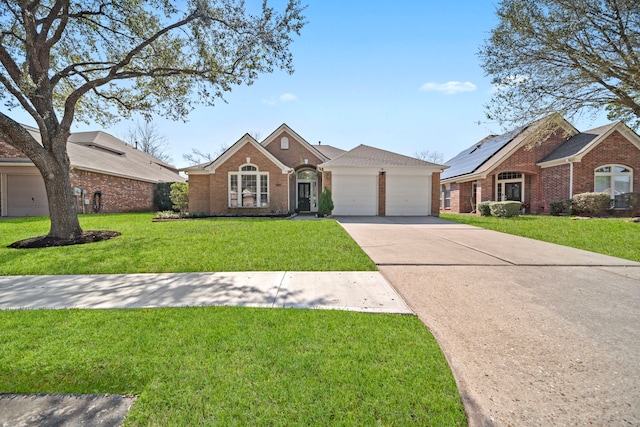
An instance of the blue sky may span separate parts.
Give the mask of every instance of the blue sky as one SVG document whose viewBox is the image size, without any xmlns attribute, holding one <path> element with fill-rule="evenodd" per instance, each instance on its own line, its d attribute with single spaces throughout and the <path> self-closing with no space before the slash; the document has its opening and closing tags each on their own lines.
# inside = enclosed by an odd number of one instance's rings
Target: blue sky
<svg viewBox="0 0 640 427">
<path fill-rule="evenodd" d="M 285 122 L 310 143 L 322 143 L 346 149 L 365 144 L 411 156 L 423 150 L 439 151 L 446 161 L 468 146 L 490 134 L 503 132 L 499 124 L 486 121 L 483 105 L 489 102 L 492 86 L 480 66 L 477 51 L 496 22 L 495 12 L 496 2 L 484 0 L 437 1 L 433 0 L 388 1 L 376 0 L 309 0 L 306 15 L 309 22 L 292 46 L 296 71 L 292 76 L 282 72 L 262 76 L 251 86 L 237 87 L 214 107 L 199 107 L 190 115 L 187 123 L 156 120 L 159 130 L 169 141 L 168 151 L 176 166 L 188 166 L 182 156 L 195 148 L 205 152 L 216 152 L 223 145 L 231 145 L 246 133 L 257 134 L 264 138 Z M 105 131 L 122 138 L 132 122 L 123 122 Z M 582 131 L 606 122 L 603 116 L 603 122 L 573 123 Z M 72 131 L 97 130 L 97 126 L 78 124 Z M 275 7 L 285 4 L 284 0 L 270 0 Z"/>
</svg>

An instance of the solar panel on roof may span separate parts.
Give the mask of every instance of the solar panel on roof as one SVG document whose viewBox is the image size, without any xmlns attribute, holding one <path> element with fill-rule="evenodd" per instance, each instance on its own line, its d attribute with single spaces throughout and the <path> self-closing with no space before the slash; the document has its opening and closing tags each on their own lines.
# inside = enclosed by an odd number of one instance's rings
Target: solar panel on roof
<svg viewBox="0 0 640 427">
<path fill-rule="evenodd" d="M 449 168 L 442 173 L 441 179 L 445 179 L 473 172 L 476 170 L 497 152 L 511 141 L 527 127 L 523 126 L 503 134 L 473 145 L 460 153 L 445 163 Z"/>
</svg>

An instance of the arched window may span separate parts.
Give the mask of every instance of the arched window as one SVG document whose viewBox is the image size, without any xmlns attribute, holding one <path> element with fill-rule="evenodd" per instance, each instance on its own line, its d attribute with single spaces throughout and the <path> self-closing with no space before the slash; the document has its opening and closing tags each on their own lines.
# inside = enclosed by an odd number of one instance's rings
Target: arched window
<svg viewBox="0 0 640 427">
<path fill-rule="evenodd" d="M 633 174 L 632 169 L 622 165 L 605 165 L 595 169 L 594 174 L 594 192 L 605 192 L 609 194 L 614 203 L 614 208 L 626 208 L 623 199 L 623 194 L 632 192 Z"/>
<path fill-rule="evenodd" d="M 269 203 L 269 177 L 268 172 L 260 172 L 257 166 L 249 164 L 240 165 L 239 172 L 229 172 L 229 207 L 268 207 Z"/>
</svg>

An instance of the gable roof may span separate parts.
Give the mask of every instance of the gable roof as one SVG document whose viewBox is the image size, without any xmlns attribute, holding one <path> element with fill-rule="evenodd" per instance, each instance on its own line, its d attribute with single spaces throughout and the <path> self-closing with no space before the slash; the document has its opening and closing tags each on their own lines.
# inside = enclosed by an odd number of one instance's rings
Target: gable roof
<svg viewBox="0 0 640 427">
<path fill-rule="evenodd" d="M 76 169 L 148 182 L 167 182 L 184 181 L 185 179 L 179 175 L 176 168 L 140 150 L 109 134 L 101 131 L 71 133 L 68 139 L 67 151 L 72 169 Z M 39 130 L 33 127 L 22 125 L 37 141 L 41 142 Z"/>
<path fill-rule="evenodd" d="M 274 156 L 254 138 L 247 133 L 217 158 L 211 162 L 192 166 L 181 170 L 190 174 L 215 173 L 216 169 L 222 165 L 243 147 L 248 144 L 250 144 L 279 168 L 282 170 L 282 173 L 288 173 L 291 169 Z"/>
<path fill-rule="evenodd" d="M 261 142 L 262 146 L 266 147 L 273 142 L 280 133 L 284 131 L 292 135 L 302 143 L 300 144 L 315 156 L 322 160 L 328 160 L 329 158 L 324 155 L 321 151 L 316 148 L 317 147 L 310 144 L 303 138 L 287 125 L 283 123 L 266 138 Z"/>
<path fill-rule="evenodd" d="M 508 158 L 513 152 L 531 141 L 531 137 L 536 135 L 538 131 L 549 129 L 563 129 L 568 135 L 574 135 L 579 132 L 560 115 L 556 113 L 500 135 L 486 138 L 463 151 L 444 164 L 451 167 L 441 175 L 441 181 L 456 181 L 462 179 L 470 179 L 482 176 L 487 173 Z"/>
<path fill-rule="evenodd" d="M 333 159 L 347 152 L 345 150 L 329 145 L 323 145 L 319 144 L 317 145 L 313 145 L 313 147 L 321 153 L 328 159 Z"/>
<path fill-rule="evenodd" d="M 389 167 L 393 166 L 414 167 L 433 167 L 438 169 L 442 169 L 444 165 L 440 165 L 376 148 L 362 144 L 347 152 L 318 166 L 323 168 L 332 167 Z"/>
<path fill-rule="evenodd" d="M 578 161 L 596 146 L 616 130 L 626 137 L 640 149 L 640 137 L 622 122 L 611 123 L 576 135 L 566 141 L 538 163 L 537 164 L 542 167 L 548 167 L 569 161 Z"/>
</svg>

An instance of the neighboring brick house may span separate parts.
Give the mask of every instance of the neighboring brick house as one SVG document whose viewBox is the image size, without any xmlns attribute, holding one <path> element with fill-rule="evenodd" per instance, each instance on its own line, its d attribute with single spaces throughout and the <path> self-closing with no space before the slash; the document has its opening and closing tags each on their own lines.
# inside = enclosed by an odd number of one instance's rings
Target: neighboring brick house
<svg viewBox="0 0 640 427">
<path fill-rule="evenodd" d="M 74 193 L 76 197 L 76 210 L 81 213 L 90 213 L 96 211 L 103 213 L 149 211 L 154 210 L 154 190 L 159 182 L 182 182 L 186 180 L 179 175 L 177 169 L 147 154 L 104 132 L 95 131 L 74 133 L 70 135 L 67 146 L 71 167 L 70 174 Z M 31 216 L 48 215 L 48 203 L 43 180 L 38 170 L 26 156 L 5 142 L 0 141 L 0 216 Z M 38 129 L 25 126 L 35 139 L 40 141 Z"/>
<path fill-rule="evenodd" d="M 587 192 L 609 192 L 614 206 L 621 207 L 620 195 L 640 189 L 640 137 L 621 122 L 614 123 L 581 133 L 558 114 L 546 118 L 498 136 L 490 136 L 475 144 L 444 164 L 450 167 L 443 172 L 441 179 L 441 211 L 460 213 L 475 212 L 476 204 L 483 201 L 515 200 L 523 202 L 528 213 L 548 213 L 550 204 L 555 201 L 564 201 L 576 194 Z M 540 142 L 540 135 L 550 135 Z"/>
<path fill-rule="evenodd" d="M 444 166 L 363 145 L 359 146 L 348 152 L 329 145 L 311 145 L 284 123 L 260 143 L 247 133 L 214 161 L 184 169 L 189 178 L 189 211 L 194 214 L 233 215 L 286 214 L 296 212 L 317 212 L 320 193 L 326 187 L 332 191 L 335 215 L 439 215 L 438 199 L 439 175 Z"/>
</svg>

